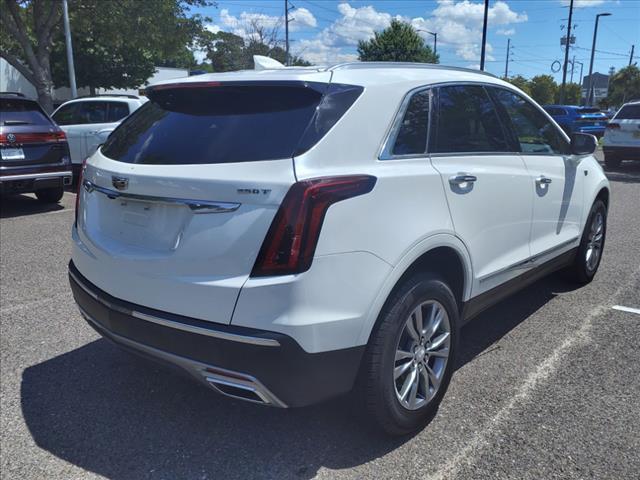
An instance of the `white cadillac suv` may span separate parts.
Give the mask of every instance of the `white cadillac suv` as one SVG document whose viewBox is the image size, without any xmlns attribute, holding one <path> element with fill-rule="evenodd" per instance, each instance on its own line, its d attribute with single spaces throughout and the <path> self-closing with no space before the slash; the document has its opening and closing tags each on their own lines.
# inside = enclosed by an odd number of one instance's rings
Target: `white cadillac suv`
<svg viewBox="0 0 640 480">
<path fill-rule="evenodd" d="M 507 295 L 562 267 L 578 282 L 588 283 L 597 271 L 605 240 L 609 185 L 593 153 L 596 146 L 595 136 L 575 133 L 570 140 L 552 119 L 524 93 L 504 81 L 477 71 L 421 64 L 351 63 L 332 67 L 294 68 L 212 74 L 148 87 L 149 101 L 125 120 L 85 164 L 79 194 L 69 275 L 73 293 L 84 317 L 99 333 L 126 348 L 177 365 L 208 386 L 232 397 L 282 407 L 305 406 L 355 389 L 369 412 L 387 432 L 399 434 L 420 428 L 437 409 L 452 375 L 461 325 Z"/>
</svg>

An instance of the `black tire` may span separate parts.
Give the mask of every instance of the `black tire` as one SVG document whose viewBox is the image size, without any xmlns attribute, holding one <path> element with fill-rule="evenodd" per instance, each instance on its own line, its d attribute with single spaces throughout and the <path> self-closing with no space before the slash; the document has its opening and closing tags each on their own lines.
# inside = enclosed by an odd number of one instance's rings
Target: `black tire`
<svg viewBox="0 0 640 480">
<path fill-rule="evenodd" d="M 621 158 L 612 154 L 605 154 L 605 167 L 608 169 L 614 169 L 620 167 L 622 161 Z"/>
<path fill-rule="evenodd" d="M 391 296 L 380 314 L 377 324 L 372 334 L 364 357 L 359 381 L 360 405 L 364 402 L 368 413 L 385 432 L 394 435 L 403 435 L 420 429 L 434 416 L 447 389 L 455 364 L 455 359 L 458 336 L 459 314 L 456 300 L 449 286 L 440 278 L 431 274 L 416 274 L 405 281 Z M 396 350 L 406 334 L 405 324 L 416 308 L 427 301 L 434 301 L 446 311 L 450 330 L 449 353 L 445 366 L 440 369 L 441 375 L 439 385 L 429 401 L 424 394 L 421 401 L 428 402 L 415 410 L 406 408 L 402 405 L 397 392 L 397 382 L 403 383 L 402 378 L 394 379 L 394 369 L 397 365 Z M 428 377 L 426 366 L 421 365 L 424 375 Z M 423 308 L 430 309 L 432 305 L 427 305 L 419 310 L 424 312 Z M 424 362 L 439 361 L 436 357 Z M 427 391 L 432 385 L 427 382 Z"/>
<path fill-rule="evenodd" d="M 604 202 L 598 199 L 593 204 L 586 222 L 579 247 L 573 265 L 567 269 L 567 273 L 570 279 L 580 284 L 589 284 L 593 279 L 601 261 L 606 239 L 607 219 L 607 208 Z M 588 249 L 593 245 L 594 235 L 593 227 L 597 220 L 597 215 L 601 215 L 602 221 L 602 226 L 600 247 L 595 263 L 590 264 L 587 258 Z"/>
<path fill-rule="evenodd" d="M 38 190 L 34 193 L 39 201 L 45 203 L 57 203 L 63 198 L 64 190 L 62 186 L 56 187 Z"/>
</svg>

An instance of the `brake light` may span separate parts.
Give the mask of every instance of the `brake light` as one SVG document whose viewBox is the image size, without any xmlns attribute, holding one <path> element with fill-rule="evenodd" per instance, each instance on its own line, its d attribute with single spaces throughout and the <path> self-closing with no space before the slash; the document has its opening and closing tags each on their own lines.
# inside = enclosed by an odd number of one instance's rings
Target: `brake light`
<svg viewBox="0 0 640 480">
<path fill-rule="evenodd" d="M 297 182 L 290 188 L 276 214 L 260 250 L 251 275 L 255 277 L 301 273 L 310 268 L 326 212 L 331 205 L 337 202 L 368 193 L 372 190 L 376 182 L 376 177 L 365 175 L 328 177 Z"/>
<path fill-rule="evenodd" d="M 78 181 L 76 193 L 75 206 L 75 224 L 77 228 L 77 223 L 80 204 L 80 199 L 81 191 L 83 187 L 83 178 L 86 165 L 88 158 L 85 158 L 82 163 L 82 166 L 79 173 L 78 177 Z"/>
<path fill-rule="evenodd" d="M 35 143 L 55 143 L 66 142 L 66 136 L 64 132 L 60 130 L 61 131 L 30 133 L 14 133 L 15 139 L 12 143 L 22 144 Z M 2 133 L 0 136 L 0 143 L 4 144 L 9 143 L 7 139 L 7 133 Z"/>
<path fill-rule="evenodd" d="M 192 82 L 170 83 L 157 85 L 147 88 L 148 92 L 171 89 L 183 89 L 202 88 L 206 88 L 217 87 L 222 86 L 222 83 L 218 81 L 206 81 L 204 82 Z"/>
<path fill-rule="evenodd" d="M 620 125 L 616 123 L 608 123 L 606 126 L 607 129 L 620 129 Z"/>
</svg>

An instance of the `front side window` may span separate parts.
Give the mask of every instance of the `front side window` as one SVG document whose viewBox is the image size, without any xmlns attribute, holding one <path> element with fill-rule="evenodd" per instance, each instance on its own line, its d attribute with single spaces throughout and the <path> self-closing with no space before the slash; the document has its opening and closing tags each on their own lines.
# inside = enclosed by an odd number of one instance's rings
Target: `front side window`
<svg viewBox="0 0 640 480">
<path fill-rule="evenodd" d="M 437 93 L 437 105 L 435 117 L 432 121 L 432 129 L 429 149 L 429 153 L 445 153 L 502 152 L 514 151 L 509 146 L 503 128 L 493 104 L 483 86 L 477 85 L 440 86 Z"/>
<path fill-rule="evenodd" d="M 413 95 L 409 102 L 398 130 L 392 150 L 392 155 L 424 154 L 426 150 L 429 115 L 430 95 L 428 90 L 424 90 Z"/>
<path fill-rule="evenodd" d="M 500 110 L 504 121 L 510 128 L 514 136 L 514 140 L 522 153 L 534 153 L 565 154 L 570 152 L 568 143 L 561 133 L 548 119 L 542 112 L 531 103 L 519 95 L 506 89 L 494 87 L 488 87 Z"/>
</svg>

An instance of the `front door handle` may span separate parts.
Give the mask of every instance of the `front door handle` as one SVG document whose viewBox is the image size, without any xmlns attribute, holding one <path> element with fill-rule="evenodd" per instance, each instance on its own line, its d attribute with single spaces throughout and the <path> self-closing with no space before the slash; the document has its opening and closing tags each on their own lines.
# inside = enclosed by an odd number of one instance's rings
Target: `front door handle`
<svg viewBox="0 0 640 480">
<path fill-rule="evenodd" d="M 552 179 L 544 176 L 545 175 L 540 175 L 540 176 L 536 178 L 536 183 L 540 185 L 547 185 L 552 183 Z"/>
<path fill-rule="evenodd" d="M 449 178 L 449 182 L 454 185 L 458 185 L 466 183 L 472 183 L 477 181 L 477 177 L 473 175 L 465 173 L 459 173 L 459 174 L 452 176 Z"/>
</svg>

